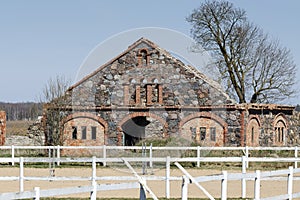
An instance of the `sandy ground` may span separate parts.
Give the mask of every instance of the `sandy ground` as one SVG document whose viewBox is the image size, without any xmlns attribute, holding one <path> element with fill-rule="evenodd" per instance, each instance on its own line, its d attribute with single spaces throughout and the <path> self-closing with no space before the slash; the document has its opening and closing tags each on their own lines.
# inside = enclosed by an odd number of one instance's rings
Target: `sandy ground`
<svg viewBox="0 0 300 200">
<path fill-rule="evenodd" d="M 31 190 L 35 187 L 40 187 L 41 189 L 58 188 L 89 185 L 92 183 L 88 181 L 24 181 L 24 191 Z M 287 190 L 287 181 L 261 181 L 261 197 L 275 196 L 278 195 L 285 194 Z M 55 168 L 55 177 L 61 176 L 66 177 L 76 176 L 90 177 L 92 173 L 91 168 Z M 96 197 L 104 197 L 108 198 L 117 197 L 126 197 L 139 198 L 139 189 L 128 189 L 126 190 L 116 191 L 98 192 Z M 129 176 L 131 175 L 127 169 L 119 169 L 107 167 L 108 168 L 97 168 L 97 176 Z M 200 184 L 214 197 L 220 197 L 221 193 L 221 181 L 213 181 Z M 165 197 L 165 181 L 148 181 L 147 184 L 158 197 Z M 18 192 L 19 188 L 19 181 L 0 181 L 0 193 L 11 192 Z M 241 197 L 241 181 L 228 181 L 228 197 Z M 24 173 L 24 177 L 37 176 L 49 176 L 49 169 L 31 168 L 25 168 Z M 221 174 L 221 170 L 192 169 L 188 169 L 188 172 L 195 177 L 199 176 Z M 181 181 L 171 181 L 170 185 L 171 189 L 171 197 L 177 198 L 181 198 Z M 10 168 L 4 167 L 6 168 L 0 168 L 0 177 L 9 176 L 19 176 L 19 169 L 16 167 Z M 200 197 L 205 198 L 205 196 L 195 185 L 189 184 L 188 196 L 192 198 Z M 253 198 L 254 194 L 254 181 L 247 181 L 247 198 Z M 153 170 L 153 176 L 165 176 L 165 169 Z M 171 176 L 181 177 L 183 174 L 177 169 L 171 169 Z M 300 181 L 294 181 L 294 192 L 300 192 Z M 89 194 L 80 194 L 78 195 L 69 195 L 69 197 L 89 197 Z M 121 183 L 121 181 L 101 181 L 100 183 Z M 232 173 L 235 171 L 228 171 L 228 173 Z M 141 172 L 141 169 L 136 171 Z M 299 174 L 294 176 L 300 176 Z"/>
</svg>

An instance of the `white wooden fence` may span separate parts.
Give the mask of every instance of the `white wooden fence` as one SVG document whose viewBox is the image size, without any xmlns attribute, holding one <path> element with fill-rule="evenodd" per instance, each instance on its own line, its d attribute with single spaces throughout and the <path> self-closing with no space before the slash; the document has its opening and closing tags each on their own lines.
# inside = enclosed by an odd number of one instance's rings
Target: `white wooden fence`
<svg viewBox="0 0 300 200">
<path fill-rule="evenodd" d="M 91 200 L 96 198 L 97 191 L 104 190 L 118 190 L 130 188 L 140 188 L 140 199 L 145 199 L 147 192 L 154 199 L 158 199 L 157 198 L 151 189 L 147 185 L 147 181 L 165 181 L 166 186 L 165 197 L 170 199 L 170 181 L 179 181 L 183 180 L 182 189 L 182 199 L 187 199 L 188 184 L 193 183 L 206 194 L 209 199 L 214 199 L 201 185 L 202 182 L 213 181 L 219 180 L 222 184 L 221 195 L 221 199 L 227 199 L 227 181 L 237 180 L 241 180 L 242 188 L 241 195 L 243 198 L 247 198 L 246 189 L 246 180 L 254 180 L 255 184 L 254 199 L 260 199 L 260 180 L 272 180 L 273 176 L 287 175 L 287 193 L 280 196 L 270 197 L 265 199 L 290 199 L 300 197 L 300 193 L 293 193 L 293 184 L 294 180 L 300 181 L 299 177 L 294 176 L 295 173 L 300 173 L 300 169 L 295 169 L 291 167 L 287 170 L 281 170 L 264 172 L 256 171 L 256 173 L 247 173 L 246 170 L 247 163 L 252 162 L 299 162 L 300 158 L 259 158 L 242 156 L 244 157 L 211 157 L 189 158 L 173 158 L 169 157 L 163 158 L 150 157 L 144 158 L 140 157 L 132 158 L 54 158 L 34 158 L 30 157 L 24 158 L 0 158 L 0 163 L 11 162 L 19 163 L 20 169 L 19 176 L 13 177 L 0 177 L 0 181 L 19 181 L 19 192 L 11 193 L 6 193 L 0 194 L 0 199 L 13 199 L 32 198 L 39 199 L 39 197 L 44 197 L 58 195 L 62 195 L 89 192 L 91 193 Z M 24 163 L 30 163 L 43 162 L 47 163 L 52 161 L 61 163 L 76 162 L 88 162 L 92 163 L 92 175 L 89 177 L 24 177 Z M 178 163 L 180 162 L 242 162 L 242 173 L 236 173 L 230 174 L 224 171 L 221 175 L 193 177 Z M 82 181 L 84 180 L 90 182 L 90 185 L 70 188 L 65 188 L 45 190 L 41 190 L 35 187 L 34 191 L 24 191 L 24 181 L 28 180 L 51 181 Z M 98 177 L 96 174 L 96 162 L 120 162 L 125 163 L 127 167 L 131 170 L 134 176 L 114 177 L 102 176 Z M 136 171 L 132 167 L 129 163 L 134 162 L 162 162 L 166 164 L 166 172 L 165 176 L 152 176 L 140 177 Z M 139 182 L 106 185 L 102 184 L 98 185 L 96 182 L 101 180 L 118 180 L 137 181 Z M 170 164 L 173 163 L 183 172 L 184 177 L 170 177 Z"/>
<path fill-rule="evenodd" d="M 294 165 L 295 168 L 298 168 L 298 159 L 297 161 L 298 155 L 299 147 L 295 146 L 296 147 L 247 147 L 249 146 L 243 147 L 202 147 L 198 146 L 192 147 L 155 147 L 151 145 L 145 147 L 141 146 L 105 146 L 107 145 L 99 146 L 13 146 L 15 145 L 9 146 L 0 146 L 0 150 L 9 150 L 10 152 L 11 162 L 13 166 L 16 155 L 15 150 L 48 150 L 49 154 L 52 150 L 53 155 L 58 159 L 57 164 L 60 165 L 59 160 L 61 156 L 61 150 L 97 150 L 102 152 L 103 164 L 106 167 L 106 162 L 108 157 L 108 152 L 112 150 L 120 150 L 118 151 L 127 150 L 141 150 L 145 149 L 148 153 L 148 157 L 150 158 L 149 163 L 150 169 L 153 165 L 153 161 L 152 159 L 153 155 L 153 151 L 196 151 L 196 157 L 194 157 L 197 167 L 200 167 L 200 162 L 204 159 L 201 155 L 202 150 L 203 151 L 242 151 L 246 158 L 250 156 L 252 151 L 292 151 L 294 155 L 293 158 L 295 158 Z M 247 169 L 249 164 L 247 161 Z M 238 162 L 236 161 L 228 161 L 231 162 Z M 291 159 L 293 157 L 288 157 Z"/>
</svg>

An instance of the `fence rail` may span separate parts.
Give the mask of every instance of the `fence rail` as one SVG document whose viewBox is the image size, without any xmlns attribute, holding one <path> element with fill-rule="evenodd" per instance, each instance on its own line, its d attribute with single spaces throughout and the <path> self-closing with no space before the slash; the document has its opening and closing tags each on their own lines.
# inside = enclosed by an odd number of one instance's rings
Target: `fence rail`
<svg viewBox="0 0 300 200">
<path fill-rule="evenodd" d="M 48 150 L 49 153 L 49 157 L 55 157 L 60 159 L 62 150 L 97 150 L 102 152 L 102 158 L 105 159 L 102 165 L 106 166 L 106 158 L 111 156 L 107 153 L 111 150 L 143 150 L 148 151 L 148 157 L 150 158 L 149 163 L 150 167 L 152 167 L 152 162 L 151 158 L 153 157 L 153 151 L 195 151 L 195 157 L 194 157 L 197 167 L 200 167 L 200 162 L 203 161 L 209 162 L 210 161 L 203 160 L 204 156 L 201 156 L 201 152 L 206 151 L 242 151 L 245 156 L 249 162 L 254 161 L 250 159 L 251 152 L 256 151 L 289 151 L 294 152 L 293 157 L 285 158 L 284 162 L 292 162 L 292 158 L 295 158 L 294 163 L 294 167 L 298 169 L 298 159 L 297 161 L 298 155 L 299 147 L 295 146 L 296 147 L 247 147 L 249 146 L 243 147 L 202 147 L 198 146 L 192 147 L 168 147 L 170 146 L 160 147 L 152 146 L 152 143 L 148 146 L 108 146 L 104 145 L 100 146 L 13 146 L 15 145 L 9 146 L 0 146 L 0 150 L 9 150 L 11 155 L 6 155 L 11 157 L 10 162 L 14 165 L 16 156 L 17 158 L 16 151 L 19 150 Z M 267 160 L 272 160 L 272 157 L 268 157 Z M 113 163 L 117 161 L 112 159 Z M 247 169 L 249 165 L 247 161 Z M 50 155 L 51 150 L 53 155 Z M 59 165 L 59 161 L 56 163 Z M 236 161 L 230 161 L 233 162 L 238 162 Z M 273 162 L 271 161 L 265 161 L 268 162 Z"/>
<path fill-rule="evenodd" d="M 150 181 L 165 181 L 165 197 L 170 199 L 170 181 L 182 181 L 182 199 L 187 199 L 188 184 L 192 182 L 201 189 L 200 183 L 210 181 L 221 181 L 221 199 L 227 199 L 227 181 L 241 181 L 241 194 L 242 198 L 246 198 L 246 181 L 253 180 L 255 184 L 254 193 L 254 199 L 260 199 L 260 181 L 276 180 L 287 181 L 287 193 L 279 196 L 264 198 L 267 199 L 290 199 L 300 197 L 300 193 L 292 193 L 293 181 L 299 181 L 300 177 L 292 175 L 300 172 L 297 165 L 300 160 L 298 156 L 298 147 L 198 147 L 154 147 L 151 145 L 146 147 L 102 146 L 6 146 L 0 146 L 0 150 L 7 150 L 11 153 L 5 157 L 0 158 L 0 163 L 10 163 L 13 165 L 18 162 L 20 169 L 20 176 L 0 177 L 0 181 L 19 181 L 19 192 L 15 193 L 6 193 L 0 194 L 0 199 L 9 199 L 14 196 L 19 199 L 23 198 L 36 198 L 49 196 L 53 195 L 54 190 L 57 195 L 66 194 L 67 190 L 71 194 L 76 193 L 91 192 L 91 199 L 95 199 L 97 191 L 102 189 L 105 190 L 106 186 L 102 184 L 98 186 L 97 181 L 111 180 L 118 181 L 139 181 L 137 182 L 110 185 L 112 188 L 121 189 L 126 186 L 134 188 L 140 188 L 140 198 L 145 200 L 147 191 L 155 199 L 157 198 L 145 182 Z M 85 177 L 32 177 L 24 176 L 24 163 L 55 163 L 59 165 L 61 163 L 92 163 L 92 175 Z M 96 176 L 96 163 L 101 163 L 105 166 L 110 163 L 124 163 L 133 173 L 133 169 L 129 163 L 135 163 L 138 162 L 147 162 L 150 167 L 153 167 L 153 163 L 165 163 L 166 172 L 165 176 L 149 176 L 141 177 L 134 173 L 134 176 L 123 176 L 119 177 L 109 176 Z M 180 168 L 181 162 L 192 162 L 196 163 L 197 167 L 200 167 L 200 163 L 211 162 L 241 163 L 241 173 L 232 173 L 222 172 L 222 174 L 210 176 L 191 177 L 188 172 Z M 91 185 L 78 187 L 43 190 L 36 188 L 32 191 L 24 191 L 24 185 L 25 181 L 86 181 L 91 183 Z M 294 167 L 287 170 L 279 170 L 263 172 L 257 171 L 254 173 L 247 173 L 247 168 L 250 163 L 256 163 L 258 162 L 264 163 L 269 162 L 294 163 Z M 98 157 L 61 157 L 61 151 L 71 149 L 75 150 L 84 149 L 101 150 L 102 154 Z M 114 157 L 108 153 L 111 150 L 144 150 L 148 151 L 147 157 L 128 157 L 124 158 Z M 251 151 L 290 151 L 294 152 L 293 157 L 249 157 Z M 186 150 L 195 151 L 194 157 L 153 157 L 153 151 L 188 151 Z M 244 156 L 220 157 L 205 157 L 201 156 L 201 151 L 241 151 Z M 18 157 L 17 150 L 48 150 L 52 150 L 52 154 L 47 157 Z M 184 177 L 170 176 L 170 165 L 173 163 L 184 173 Z M 210 199 L 214 198 L 208 194 L 207 194 Z"/>
<path fill-rule="evenodd" d="M 36 198 L 36 196 L 45 197 L 48 195 L 53 196 L 51 192 L 56 191 L 56 195 L 63 195 L 67 191 L 76 193 L 80 193 L 88 191 L 95 195 L 101 189 L 106 190 L 104 185 L 99 186 L 96 182 L 102 180 L 129 181 L 139 181 L 140 189 L 144 188 L 143 194 L 147 191 L 151 193 L 152 197 L 156 199 L 155 195 L 147 185 L 145 181 L 165 181 L 166 186 L 165 197 L 170 199 L 170 181 L 178 181 L 183 180 L 182 193 L 184 199 L 186 199 L 187 191 L 187 184 L 191 181 L 199 187 L 203 189 L 199 183 L 210 181 L 221 181 L 222 185 L 222 199 L 227 199 L 227 181 L 241 180 L 242 187 L 241 196 L 246 199 L 246 180 L 254 180 L 256 185 L 254 193 L 256 199 L 260 199 L 260 180 L 275 180 L 270 178 L 271 177 L 287 175 L 287 178 L 279 177 L 284 180 L 287 180 L 288 186 L 287 194 L 269 198 L 272 199 L 277 199 L 282 197 L 286 197 L 289 199 L 300 197 L 300 193 L 292 193 L 293 181 L 300 180 L 300 177 L 294 177 L 293 174 L 300 173 L 300 169 L 295 169 L 291 167 L 287 170 L 279 170 L 263 172 L 257 171 L 254 173 L 248 173 L 245 171 L 247 162 L 291 162 L 300 161 L 300 158 L 257 158 L 244 156 L 242 157 L 229 157 L 225 158 L 217 157 L 211 157 L 201 158 L 201 162 L 242 162 L 242 173 L 230 173 L 224 172 L 219 175 L 209 176 L 191 177 L 181 166 L 178 162 L 196 162 L 195 158 L 173 158 L 169 157 L 163 158 L 151 158 L 152 162 L 164 162 L 166 165 L 166 176 L 146 176 L 142 178 L 135 172 L 133 176 L 114 177 L 112 176 L 96 176 L 96 162 L 120 162 L 124 163 L 133 171 L 134 169 L 130 166 L 129 162 L 139 162 L 150 161 L 150 158 L 145 158 L 140 157 L 132 158 L 98 158 L 94 157 L 90 158 L 18 158 L 14 158 L 14 161 L 19 163 L 20 173 L 18 177 L 0 177 L 0 181 L 19 181 L 19 193 L 8 193 L 0 194 L 0 199 L 9 199 L 8 197 L 22 198 L 22 194 L 26 198 Z M 92 163 L 92 176 L 84 177 L 24 177 L 24 163 L 31 162 L 29 163 L 40 162 L 45 163 L 54 161 L 63 163 L 74 162 L 85 162 Z M 76 187 L 64 189 L 56 189 L 42 191 L 37 188 L 33 191 L 24 191 L 24 181 L 83 181 L 92 182 L 91 186 Z M 186 176 L 185 178 L 179 177 L 170 177 L 170 166 L 173 162 Z M 0 158 L 0 162 L 6 162 L 12 159 L 10 158 Z M 121 185 L 112 185 L 112 187 L 122 189 Z M 212 195 L 207 197 L 213 199 Z M 91 196 L 91 200 L 96 198 Z M 133 188 L 137 188 L 136 184 Z M 146 195 L 141 195 L 145 198 Z"/>
</svg>

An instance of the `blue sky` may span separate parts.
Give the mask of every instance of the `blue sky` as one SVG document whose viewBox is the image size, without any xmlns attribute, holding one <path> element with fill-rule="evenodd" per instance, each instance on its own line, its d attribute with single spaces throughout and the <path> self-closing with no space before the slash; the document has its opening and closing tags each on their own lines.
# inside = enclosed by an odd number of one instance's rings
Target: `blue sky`
<svg viewBox="0 0 300 200">
<path fill-rule="evenodd" d="M 9 0 L 2 0 L 0 4 L 0 70 L 0 83 L 1 87 L 0 94 L 0 101 L 11 102 L 17 102 L 36 101 L 48 79 L 57 75 L 63 75 L 74 80 L 81 65 L 92 49 L 111 36 L 131 29 L 145 27 L 158 27 L 170 29 L 189 35 L 190 25 L 184 20 L 203 0 L 188 0 L 155 0 L 144 2 L 136 0 L 119 1 L 115 0 L 98 1 L 84 0 L 45 1 L 31 0 L 23 1 Z M 239 7 L 245 9 L 250 20 L 261 27 L 273 37 L 279 39 L 282 45 L 290 49 L 300 72 L 300 26 L 298 19 L 300 19 L 300 1 L 296 0 L 285 1 L 281 0 L 253 0 L 249 1 L 235 0 L 229 0 Z M 299 103 L 297 98 L 290 101 L 292 103 Z M 112 57 L 117 56 L 113 53 Z M 124 50 L 128 47 L 124 46 Z"/>
</svg>

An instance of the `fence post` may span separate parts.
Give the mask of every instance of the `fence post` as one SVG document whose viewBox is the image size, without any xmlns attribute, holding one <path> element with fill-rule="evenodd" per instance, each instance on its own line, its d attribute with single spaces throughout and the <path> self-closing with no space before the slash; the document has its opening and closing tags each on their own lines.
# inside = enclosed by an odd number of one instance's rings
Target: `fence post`
<svg viewBox="0 0 300 200">
<path fill-rule="evenodd" d="M 295 158 L 298 158 L 298 146 L 296 146 L 295 149 Z M 299 168 L 297 166 L 298 163 L 299 162 L 295 161 L 295 167 L 294 165 L 295 169 Z"/>
<path fill-rule="evenodd" d="M 256 170 L 255 185 L 254 199 L 257 200 L 261 199 L 260 198 L 260 170 Z"/>
<path fill-rule="evenodd" d="M 107 164 L 106 161 L 107 156 L 106 152 L 107 154 L 106 149 L 106 145 L 103 145 L 103 156 L 104 162 L 103 160 L 103 165 L 105 168 Z"/>
<path fill-rule="evenodd" d="M 289 200 L 293 199 L 292 198 L 293 192 L 293 167 L 291 166 L 289 167 L 288 182 L 288 189 L 287 193 L 288 191 Z"/>
<path fill-rule="evenodd" d="M 15 153 L 15 149 L 13 144 L 11 147 L 12 164 L 13 167 L 15 163 L 15 161 L 14 163 Z"/>
<path fill-rule="evenodd" d="M 201 157 L 200 150 L 200 146 L 197 146 L 197 166 L 199 169 L 200 165 L 200 155 Z"/>
<path fill-rule="evenodd" d="M 221 184 L 221 200 L 226 200 L 227 198 L 227 180 L 228 176 L 227 171 L 222 171 L 223 176 Z"/>
<path fill-rule="evenodd" d="M 243 175 L 242 182 L 242 198 L 246 198 L 246 180 Z M 246 158 L 244 155 L 242 158 L 242 174 L 245 175 L 246 175 Z"/>
<path fill-rule="evenodd" d="M 188 185 L 190 181 L 188 177 L 184 175 L 183 174 L 182 181 L 182 190 L 181 199 L 183 200 L 187 200 L 188 198 Z"/>
<path fill-rule="evenodd" d="M 60 166 L 60 145 L 58 145 L 57 148 L 57 157 L 58 161 L 57 162 L 57 166 Z"/>
<path fill-rule="evenodd" d="M 91 192 L 90 199 L 92 200 L 96 200 L 97 187 L 96 178 L 96 158 L 97 157 L 93 156 L 92 161 L 92 186 L 93 188 Z"/>
<path fill-rule="evenodd" d="M 249 168 L 249 164 L 248 160 L 249 154 L 249 148 L 247 145 L 245 148 L 246 159 L 247 157 L 246 161 L 247 159 L 246 163 L 246 167 Z"/>
<path fill-rule="evenodd" d="M 138 199 L 142 200 L 146 200 L 147 198 L 146 197 L 146 193 L 144 188 L 142 184 L 140 184 L 140 198 Z"/>
<path fill-rule="evenodd" d="M 40 188 L 38 187 L 34 187 L 35 195 L 36 196 L 32 199 L 36 200 L 40 200 Z"/>
<path fill-rule="evenodd" d="M 19 162 L 20 167 L 19 171 L 20 169 L 19 176 L 19 191 L 22 192 L 24 191 L 24 165 L 23 161 L 24 163 L 24 158 L 22 157 L 20 157 Z"/>
<path fill-rule="evenodd" d="M 153 159 L 152 161 L 153 153 L 152 149 L 153 151 L 152 147 L 153 147 L 151 142 L 149 152 L 150 161 L 149 166 L 151 169 L 152 171 L 153 165 Z"/>
<path fill-rule="evenodd" d="M 166 161 L 166 198 L 169 199 L 170 197 L 170 156 L 167 156 Z"/>
</svg>

